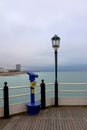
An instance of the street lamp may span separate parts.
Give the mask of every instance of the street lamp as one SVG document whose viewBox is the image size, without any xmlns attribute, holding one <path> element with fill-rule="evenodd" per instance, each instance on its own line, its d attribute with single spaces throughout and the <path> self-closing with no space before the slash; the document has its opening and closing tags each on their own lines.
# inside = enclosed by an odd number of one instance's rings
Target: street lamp
<svg viewBox="0 0 87 130">
<path fill-rule="evenodd" d="M 58 87 L 57 74 L 57 49 L 59 48 L 60 44 L 60 37 L 59 37 L 56 35 L 55 35 L 51 38 L 52 42 L 52 47 L 54 48 L 55 58 L 55 106 L 58 106 Z"/>
</svg>

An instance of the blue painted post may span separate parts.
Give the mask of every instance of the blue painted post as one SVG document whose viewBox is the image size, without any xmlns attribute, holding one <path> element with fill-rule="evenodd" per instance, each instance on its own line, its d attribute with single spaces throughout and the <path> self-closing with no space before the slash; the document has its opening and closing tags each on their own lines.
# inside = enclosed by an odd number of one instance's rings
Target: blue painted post
<svg viewBox="0 0 87 130">
<path fill-rule="evenodd" d="M 35 103 L 35 98 L 34 89 L 31 85 L 30 87 L 31 95 L 31 103 Z"/>
<path fill-rule="evenodd" d="M 35 74 L 30 72 L 27 72 L 28 76 L 29 76 L 30 84 L 30 90 L 31 102 L 26 103 L 27 108 L 28 112 L 28 114 L 32 115 L 37 114 L 39 113 L 40 109 L 40 103 L 39 102 L 35 102 L 35 94 L 34 90 L 36 86 L 36 83 L 35 78 L 36 78 L 39 76 Z"/>
</svg>

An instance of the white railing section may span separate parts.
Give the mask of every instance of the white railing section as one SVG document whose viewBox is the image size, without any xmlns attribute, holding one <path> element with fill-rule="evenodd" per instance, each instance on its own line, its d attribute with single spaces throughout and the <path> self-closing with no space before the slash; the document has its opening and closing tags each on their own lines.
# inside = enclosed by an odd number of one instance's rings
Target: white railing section
<svg viewBox="0 0 87 130">
<path fill-rule="evenodd" d="M 83 97 L 59 97 L 58 100 L 58 104 L 61 105 L 86 105 L 87 107 L 87 96 Z M 22 102 L 18 103 L 10 104 L 9 108 L 10 114 L 10 115 L 15 114 L 22 112 L 28 111 L 27 110 L 24 102 Z M 9 95 L 10 100 L 11 99 L 14 98 L 14 100 L 17 96 L 18 98 L 21 97 L 28 96 L 31 94 L 26 91 L 26 93 L 23 92 L 22 95 L 20 91 L 19 90 L 20 94 L 16 94 L 16 93 L 12 95 Z M 77 85 L 75 86 L 83 85 L 81 86 L 87 85 L 87 83 L 61 83 L 57 84 L 60 86 L 64 86 L 66 89 L 66 86 L 72 86 L 73 84 L 73 86 Z M 63 91 L 62 89 L 57 91 L 62 92 L 87 92 L 87 88 L 86 90 L 82 89 L 75 90 L 73 89 L 71 90 L 67 89 L 69 90 L 64 89 Z M 49 97 L 51 98 L 46 98 L 46 106 L 54 105 L 54 97 Z M 28 84 L 27 86 L 21 86 L 9 87 L 9 91 L 18 89 L 20 90 L 25 88 L 25 89 L 29 88 Z M 3 106 L 0 106 L 0 117 L 3 117 L 4 115 L 4 111 Z M 46 87 L 50 86 L 54 86 L 54 83 L 46 83 L 45 85 Z M 53 90 L 49 89 L 51 90 L 46 90 L 46 92 L 47 94 L 55 91 Z M 36 96 L 38 94 L 40 95 L 41 93 L 39 88 L 38 92 L 35 92 Z M 0 93 L 2 93 L 1 95 L 3 95 L 3 89 L 4 88 L 0 88 Z M 3 97 L 4 96 L 0 97 L 0 101 L 1 99 L 3 103 Z M 37 87 L 40 87 L 40 84 L 37 84 Z"/>
<path fill-rule="evenodd" d="M 87 83 L 58 83 L 59 86 L 63 86 L 72 85 L 87 85 Z M 79 90 L 57 90 L 60 92 L 87 92 L 87 90 L 81 90 L 83 89 Z M 28 96 L 31 94 L 29 93 L 27 93 L 25 94 L 12 95 L 8 97 L 10 98 L 14 98 L 17 97 Z M 29 88 L 29 86 L 17 86 L 13 87 L 9 87 L 9 90 L 16 89 Z M 53 83 L 46 83 L 45 86 L 52 86 L 55 84 Z M 46 90 L 46 93 L 55 91 L 53 90 Z M 40 92 L 35 92 L 35 94 L 40 94 Z M 40 87 L 40 84 L 37 84 L 37 87 Z M 0 91 L 3 91 L 3 88 L 0 88 Z M 0 97 L 0 99 L 3 99 L 3 97 Z"/>
<path fill-rule="evenodd" d="M 58 83 L 59 86 L 65 86 L 69 85 L 67 86 L 72 85 L 77 85 L 75 86 L 80 85 L 87 85 L 87 83 Z M 87 90 L 81 90 L 83 89 L 79 90 L 75 90 L 71 89 L 73 90 L 58 90 L 58 92 L 87 92 Z M 55 84 L 53 83 L 47 83 L 46 86 L 53 86 Z M 53 90 L 48 90 L 45 92 L 53 92 Z"/>
<path fill-rule="evenodd" d="M 1 90 L 3 94 L 3 88 L 0 88 L 0 92 Z M 0 97 L 0 100 L 4 98 L 2 97 Z"/>
</svg>

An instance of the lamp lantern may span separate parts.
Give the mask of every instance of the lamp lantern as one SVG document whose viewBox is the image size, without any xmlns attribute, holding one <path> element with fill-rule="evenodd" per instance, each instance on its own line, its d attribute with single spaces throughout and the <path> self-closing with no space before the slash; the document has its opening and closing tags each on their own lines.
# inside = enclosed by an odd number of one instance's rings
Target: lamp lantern
<svg viewBox="0 0 87 130">
<path fill-rule="evenodd" d="M 60 37 L 59 37 L 56 35 L 55 35 L 51 38 L 52 42 L 52 46 L 56 51 L 60 46 Z"/>
</svg>

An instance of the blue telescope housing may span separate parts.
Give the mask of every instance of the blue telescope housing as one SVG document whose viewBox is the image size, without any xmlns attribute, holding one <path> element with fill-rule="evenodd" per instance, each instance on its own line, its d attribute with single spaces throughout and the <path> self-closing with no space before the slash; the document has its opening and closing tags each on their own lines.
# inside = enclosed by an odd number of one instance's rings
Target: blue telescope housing
<svg viewBox="0 0 87 130">
<path fill-rule="evenodd" d="M 30 90 L 31 102 L 28 102 L 26 103 L 27 109 L 28 114 L 33 115 L 38 114 L 40 110 L 40 103 L 39 102 L 35 102 L 35 96 L 33 82 L 36 80 L 34 79 L 38 77 L 38 75 L 33 73 L 34 72 L 25 72 L 28 74 L 30 82 L 31 83 Z M 35 81 L 35 83 L 36 83 L 36 82 Z"/>
<path fill-rule="evenodd" d="M 29 77 L 30 82 L 36 81 L 35 80 L 35 78 L 39 77 L 37 76 L 39 75 L 32 73 L 34 72 L 27 72 L 27 73 Z"/>
</svg>

